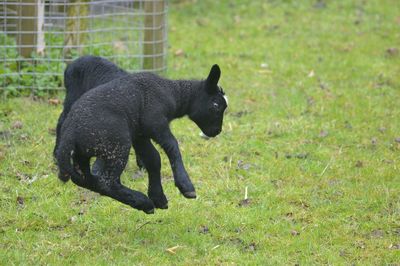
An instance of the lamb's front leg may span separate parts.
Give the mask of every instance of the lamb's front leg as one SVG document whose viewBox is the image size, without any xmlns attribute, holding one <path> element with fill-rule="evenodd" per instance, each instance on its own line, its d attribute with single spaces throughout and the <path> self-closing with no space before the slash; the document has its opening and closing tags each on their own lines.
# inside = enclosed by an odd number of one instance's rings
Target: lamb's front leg
<svg viewBox="0 0 400 266">
<path fill-rule="evenodd" d="M 187 198 L 196 198 L 196 194 L 195 189 L 183 164 L 182 158 L 176 138 L 175 138 L 168 127 L 163 130 L 161 130 L 154 134 L 153 138 L 163 149 L 166 153 L 169 159 L 173 173 L 175 184 L 183 195 Z"/>
</svg>

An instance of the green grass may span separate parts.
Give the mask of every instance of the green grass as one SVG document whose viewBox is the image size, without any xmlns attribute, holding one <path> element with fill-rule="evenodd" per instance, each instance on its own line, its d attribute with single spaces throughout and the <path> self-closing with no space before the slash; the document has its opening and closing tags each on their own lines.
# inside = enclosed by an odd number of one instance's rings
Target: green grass
<svg viewBox="0 0 400 266">
<path fill-rule="evenodd" d="M 161 265 L 294 265 L 324 264 L 339 265 L 384 265 L 400 263 L 400 142 L 399 104 L 400 90 L 400 6 L 397 1 L 326 1 L 326 5 L 310 1 L 172 1 L 170 5 L 169 32 L 170 51 L 168 76 L 172 78 L 204 78 L 212 64 L 218 63 L 222 69 L 221 84 L 229 97 L 230 105 L 224 123 L 223 135 L 209 141 L 200 139 L 195 125 L 186 118 L 172 123 L 173 131 L 180 142 L 185 164 L 198 192 L 198 200 L 188 200 L 182 197 L 174 186 L 169 165 L 164 155 L 162 172 L 165 191 L 170 201 L 168 210 L 157 210 L 154 215 L 146 215 L 117 202 L 79 188 L 70 182 L 64 185 L 58 180 L 51 153 L 55 137 L 48 130 L 54 128 L 62 106 L 50 106 L 46 100 L 12 99 L 0 102 L 0 264 Z M 147 177 L 131 178 L 137 170 L 133 158 L 121 178 L 126 185 L 146 192 Z M 246 186 L 250 200 L 249 204 L 239 208 Z M 22 129 L 12 128 L 16 121 L 22 121 Z M 173 254 L 165 250 L 178 245 Z M 174 55 L 181 48 L 185 55 Z"/>
</svg>

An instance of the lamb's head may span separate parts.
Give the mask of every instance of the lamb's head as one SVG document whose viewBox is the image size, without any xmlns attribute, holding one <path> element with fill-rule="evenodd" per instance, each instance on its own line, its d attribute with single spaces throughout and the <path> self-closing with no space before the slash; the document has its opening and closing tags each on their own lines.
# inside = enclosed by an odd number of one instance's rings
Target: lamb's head
<svg viewBox="0 0 400 266">
<path fill-rule="evenodd" d="M 213 65 L 210 71 L 208 78 L 202 82 L 200 87 L 196 94 L 196 98 L 192 100 L 191 109 L 189 114 L 189 118 L 196 123 L 206 137 L 215 137 L 221 132 L 223 120 L 224 112 L 228 105 L 228 101 L 223 90 L 218 84 L 221 73 L 220 69 L 218 65 Z"/>
</svg>

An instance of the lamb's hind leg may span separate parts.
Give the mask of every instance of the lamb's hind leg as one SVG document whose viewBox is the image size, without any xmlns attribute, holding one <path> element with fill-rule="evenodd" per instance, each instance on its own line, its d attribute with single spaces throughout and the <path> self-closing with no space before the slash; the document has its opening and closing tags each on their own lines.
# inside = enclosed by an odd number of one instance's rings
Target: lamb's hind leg
<svg viewBox="0 0 400 266">
<path fill-rule="evenodd" d="M 58 120 L 56 128 L 56 135 L 55 146 L 53 150 L 53 158 L 57 157 L 56 156 L 56 151 L 57 151 L 60 140 L 61 128 L 63 123 L 65 119 L 65 110 L 63 110 Z"/>
<path fill-rule="evenodd" d="M 90 173 L 90 159 L 75 152 L 73 156 L 74 167 L 76 171 L 80 172 L 80 178 L 79 178 L 75 176 L 71 176 L 71 181 L 77 185 L 90 190 L 94 190 L 94 179 L 92 175 Z"/>
<path fill-rule="evenodd" d="M 110 197 L 114 199 L 130 206 L 136 209 L 141 210 L 148 214 L 154 213 L 154 205 L 152 201 L 148 197 L 142 193 L 138 191 L 132 190 L 121 184 L 119 180 L 115 180 L 110 182 L 106 185 L 98 188 L 98 192 L 103 195 Z"/>
<path fill-rule="evenodd" d="M 148 191 L 148 196 L 153 202 L 156 208 L 164 209 L 168 209 L 168 201 L 163 191 L 160 172 L 161 168 L 161 161 L 159 153 L 149 139 L 140 139 L 135 141 L 133 145 L 136 153 L 142 161 L 148 173 L 149 182 Z"/>
<path fill-rule="evenodd" d="M 99 158 L 97 158 L 93 164 L 92 169 L 91 171 L 93 175 L 97 175 L 99 176 L 103 174 L 104 172 L 104 170 L 105 164 L 103 160 Z M 135 149 L 136 161 L 137 165 L 139 169 L 144 169 L 145 167 L 142 159 Z"/>
<path fill-rule="evenodd" d="M 108 196 L 132 207 L 145 212 L 149 214 L 154 212 L 154 205 L 152 201 L 145 195 L 141 192 L 132 190 L 121 184 L 120 180 L 120 176 L 124 169 L 128 160 L 129 152 L 129 148 L 123 153 L 115 153 L 118 154 L 123 154 L 123 156 L 117 156 L 116 158 L 108 159 L 110 158 L 104 159 L 104 174 L 98 177 L 97 188 L 100 194 Z"/>
<path fill-rule="evenodd" d="M 90 172 L 89 159 L 84 163 L 80 170 L 84 173 L 84 175 L 90 177 L 78 184 L 91 190 L 114 199 L 149 214 L 154 212 L 154 204 L 147 196 L 140 192 L 132 190 L 121 184 L 120 180 L 120 176 L 127 163 L 129 153 L 129 149 L 124 152 L 117 152 L 114 154 L 122 154 L 111 159 L 109 158 L 101 160 L 104 162 L 104 167 L 101 175 L 92 175 Z"/>
</svg>

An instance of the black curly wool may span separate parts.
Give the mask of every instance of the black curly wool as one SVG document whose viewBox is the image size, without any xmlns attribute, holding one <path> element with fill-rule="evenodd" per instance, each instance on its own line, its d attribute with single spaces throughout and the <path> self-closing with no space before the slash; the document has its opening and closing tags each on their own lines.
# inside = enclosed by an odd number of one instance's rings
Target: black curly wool
<svg viewBox="0 0 400 266">
<path fill-rule="evenodd" d="M 56 131 L 56 142 L 54 150 L 54 156 L 58 145 L 59 139 L 59 135 L 62 125 L 70 110 L 72 105 L 86 92 L 100 85 L 108 82 L 114 79 L 124 76 L 128 73 L 111 62 L 102 57 L 92 56 L 83 56 L 74 61 L 68 66 L 64 72 L 64 80 L 66 91 L 66 97 L 65 95 L 63 110 L 58 120 Z"/>
<path fill-rule="evenodd" d="M 184 196 L 188 198 L 196 198 L 195 189 L 185 169 L 177 141 L 170 130 L 169 124 L 172 120 L 186 115 L 197 124 L 204 134 L 212 138 L 221 132 L 224 112 L 227 106 L 227 102 L 217 84 L 220 77 L 220 68 L 215 64 L 211 69 L 208 78 L 202 81 L 190 80 L 169 80 L 150 73 L 125 74 L 86 92 L 73 104 L 62 125 L 59 132 L 59 142 L 55 154 L 59 170 L 59 178 L 64 181 L 71 179 L 75 184 L 115 199 L 132 207 L 150 213 L 154 212 L 154 208 L 168 208 L 168 203 L 161 184 L 160 167 L 161 169 L 160 155 L 150 140 L 160 145 L 168 156 L 174 176 L 175 184 Z M 121 184 L 120 176 L 127 163 L 131 145 L 142 159 L 149 176 L 148 197 L 142 193 L 128 188 Z M 97 174 L 92 173 L 90 169 L 90 160 L 94 156 L 103 162 L 102 170 Z"/>
</svg>

